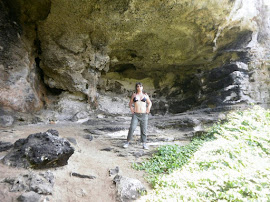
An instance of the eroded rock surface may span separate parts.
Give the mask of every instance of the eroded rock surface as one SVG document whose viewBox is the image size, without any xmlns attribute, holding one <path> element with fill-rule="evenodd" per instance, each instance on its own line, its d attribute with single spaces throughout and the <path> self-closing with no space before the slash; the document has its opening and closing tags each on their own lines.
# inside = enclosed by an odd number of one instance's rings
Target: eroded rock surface
<svg viewBox="0 0 270 202">
<path fill-rule="evenodd" d="M 45 105 L 47 111 L 40 114 L 41 120 L 77 120 L 87 116 L 84 112 L 90 113 L 94 110 L 99 110 L 104 113 L 118 115 L 127 113 L 127 102 L 134 88 L 135 82 L 139 80 L 144 84 L 145 90 L 153 100 L 153 107 L 152 114 L 180 113 L 195 108 L 212 108 L 251 102 L 268 105 L 270 92 L 269 76 L 270 12 L 270 3 L 265 0 L 197 0 L 193 1 L 183 0 L 170 0 L 166 1 L 154 0 L 147 1 L 139 0 L 110 1 L 106 0 L 95 1 L 59 0 L 50 1 L 18 0 L 5 0 L 0 5 L 1 12 L 0 21 L 0 37 L 4 39 L 0 43 L 0 66 L 1 88 L 0 105 L 16 111 L 28 112 L 40 109 Z"/>
<path fill-rule="evenodd" d="M 54 176 L 52 172 L 48 171 L 46 172 L 37 174 L 33 173 L 26 174 L 24 175 L 20 175 L 17 177 L 13 177 L 4 179 L 4 183 L 8 183 L 11 185 L 10 190 L 12 192 L 16 192 L 27 191 L 25 192 L 33 191 L 39 194 L 43 194 L 45 195 L 52 194 L 53 190 L 54 182 Z"/>
<path fill-rule="evenodd" d="M 8 108 L 15 111 L 27 112 L 40 110 L 43 106 L 42 98 L 44 95 L 44 90 L 40 78 L 40 72 L 36 67 L 35 58 L 33 54 L 35 48 L 32 46 L 31 41 L 24 40 L 24 33 L 22 25 L 21 25 L 13 14 L 4 3 L 2 0 L 0 3 L 0 65 L 0 106 Z"/>
</svg>

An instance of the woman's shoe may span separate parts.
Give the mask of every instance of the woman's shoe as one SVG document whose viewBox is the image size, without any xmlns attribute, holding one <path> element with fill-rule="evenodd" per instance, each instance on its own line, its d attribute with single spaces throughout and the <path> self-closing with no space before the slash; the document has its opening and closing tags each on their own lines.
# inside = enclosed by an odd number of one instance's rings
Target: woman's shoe
<svg viewBox="0 0 270 202">
<path fill-rule="evenodd" d="M 124 148 L 128 148 L 129 146 L 129 142 L 128 142 L 124 144 L 123 147 Z"/>
<path fill-rule="evenodd" d="M 147 144 L 145 143 L 143 143 L 143 149 L 148 150 L 149 150 L 149 148 Z"/>
</svg>

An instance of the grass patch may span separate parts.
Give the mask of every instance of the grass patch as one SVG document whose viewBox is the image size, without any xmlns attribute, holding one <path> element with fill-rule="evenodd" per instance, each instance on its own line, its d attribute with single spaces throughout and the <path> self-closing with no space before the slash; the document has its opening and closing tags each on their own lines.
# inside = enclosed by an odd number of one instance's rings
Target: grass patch
<svg viewBox="0 0 270 202">
<path fill-rule="evenodd" d="M 194 138 L 190 144 L 185 146 L 171 146 L 169 145 L 160 147 L 151 159 L 140 164 L 134 164 L 133 167 L 147 172 L 147 178 L 155 189 L 141 199 L 145 201 L 166 201 L 170 200 L 179 201 L 218 201 L 222 200 L 227 201 L 270 201 L 270 160 L 269 156 L 270 152 L 270 111 L 254 105 L 252 109 L 241 111 L 236 111 L 229 114 L 227 123 L 216 123 L 204 136 L 200 137 Z"/>
</svg>

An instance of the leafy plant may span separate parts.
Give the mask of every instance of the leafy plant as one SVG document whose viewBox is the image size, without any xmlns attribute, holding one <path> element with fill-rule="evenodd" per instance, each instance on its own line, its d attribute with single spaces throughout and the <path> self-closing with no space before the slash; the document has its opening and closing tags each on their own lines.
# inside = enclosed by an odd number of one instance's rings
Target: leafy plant
<svg viewBox="0 0 270 202">
<path fill-rule="evenodd" d="M 161 146 L 157 151 L 150 159 L 139 164 L 134 164 L 133 167 L 147 172 L 147 178 L 152 184 L 154 188 L 153 192 L 148 192 L 144 199 L 150 201 L 167 201 L 171 200 L 178 201 L 270 201 L 270 161 L 269 157 L 270 151 L 270 111 L 254 105 L 253 108 L 247 110 L 231 112 L 227 117 L 228 121 L 224 123 L 216 123 L 209 129 L 208 133 L 200 137 L 194 138 L 191 143 L 185 146 Z"/>
</svg>

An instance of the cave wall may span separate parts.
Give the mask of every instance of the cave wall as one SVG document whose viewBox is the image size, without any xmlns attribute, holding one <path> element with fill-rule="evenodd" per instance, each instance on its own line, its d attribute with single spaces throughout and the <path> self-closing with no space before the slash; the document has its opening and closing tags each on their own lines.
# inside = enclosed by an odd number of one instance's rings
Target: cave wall
<svg viewBox="0 0 270 202">
<path fill-rule="evenodd" d="M 7 40 L 12 42 L 15 38 L 17 51 L 24 53 L 30 62 L 23 63 L 21 58 L 10 59 L 17 62 L 22 70 L 27 71 L 26 75 L 41 68 L 42 80 L 34 79 L 28 79 L 29 91 L 34 98 L 24 109 L 17 107 L 6 101 L 0 104 L 17 110 L 26 111 L 31 105 L 36 109 L 42 108 L 42 101 L 48 103 L 48 98 L 39 88 L 43 81 L 48 91 L 57 90 L 62 93 L 61 98 L 70 97 L 89 106 L 88 110 L 95 109 L 101 109 L 108 112 L 115 106 L 120 106 L 118 111 L 124 112 L 125 105 L 122 100 L 127 101 L 134 88 L 135 81 L 142 81 L 146 91 L 151 97 L 154 102 L 152 114 L 179 113 L 191 109 L 203 107 L 213 108 L 222 106 L 253 102 L 267 105 L 269 101 L 269 15 L 269 3 L 265 0 L 197 0 L 193 1 L 183 0 L 168 0 L 164 1 L 154 0 L 147 1 L 139 0 L 95 0 L 91 1 L 79 0 L 45 0 L 41 1 L 25 0 L 3 1 L 13 17 L 17 17 L 17 25 L 12 24 L 12 20 L 1 17 L 5 23 L 10 21 L 11 27 L 10 33 L 21 32 L 22 39 L 17 39 L 15 35 Z M 15 48 L 8 50 L 8 59 L 16 52 Z M 1 92 L 1 100 L 9 98 L 14 101 L 14 96 L 4 96 Z M 25 106 L 23 99 L 19 99 L 21 103 L 16 105 Z M 6 85 L 8 80 L 1 79 Z M 12 71 L 8 71 L 10 75 L 15 75 Z M 108 104 L 112 100 L 113 106 Z M 6 57 L 1 56 L 1 60 Z"/>
<path fill-rule="evenodd" d="M 25 38 L 22 25 L 18 21 L 15 15 L 11 13 L 5 4 L 1 0 L 0 5 L 0 106 L 2 110 L 4 108 L 9 111 L 33 112 L 39 110 L 43 107 L 44 86 L 42 84 L 40 76 L 40 72 L 36 67 L 36 63 L 34 55 L 35 47 Z"/>
</svg>

